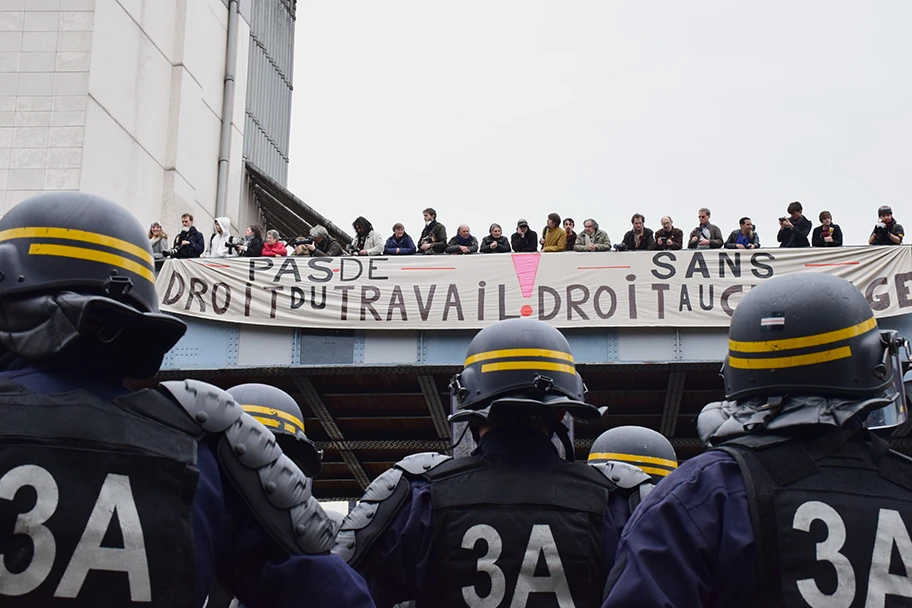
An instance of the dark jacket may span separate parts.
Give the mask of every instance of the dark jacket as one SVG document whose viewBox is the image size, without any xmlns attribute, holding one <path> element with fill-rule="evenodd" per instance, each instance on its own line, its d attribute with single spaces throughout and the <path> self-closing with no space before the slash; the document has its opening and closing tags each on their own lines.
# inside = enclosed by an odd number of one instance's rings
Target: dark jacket
<svg viewBox="0 0 912 608">
<path fill-rule="evenodd" d="M 490 235 L 483 237 L 479 250 L 480 253 L 503 253 L 511 251 L 510 244 L 505 236 L 498 237 L 496 240 L 497 247 L 492 249 L 491 244 L 495 242 L 495 239 Z"/>
<path fill-rule="evenodd" d="M 573 251 L 576 243 L 577 237 L 577 233 L 571 231 L 566 234 L 566 247 L 565 251 Z"/>
<path fill-rule="evenodd" d="M 336 257 L 344 255 L 344 251 L 341 245 L 336 240 L 331 237 L 328 237 L 319 243 L 315 243 L 316 249 L 310 253 L 311 257 Z"/>
<path fill-rule="evenodd" d="M 811 242 L 812 246 L 817 247 L 828 247 L 843 246 L 843 235 L 840 227 L 835 224 L 830 225 L 832 241 L 828 242 L 824 240 L 823 230 L 824 226 L 818 226 L 813 230 Z"/>
<path fill-rule="evenodd" d="M 904 236 L 904 230 L 901 224 L 900 224 L 894 220 L 884 228 L 878 231 L 876 227 L 871 233 L 877 236 L 871 245 L 895 245 L 902 244 L 902 240 Z M 899 237 L 900 241 L 899 243 L 895 243 L 888 237 L 889 233 Z"/>
<path fill-rule="evenodd" d="M 443 253 L 447 246 L 447 239 L 446 228 L 435 219 L 425 226 L 421 233 L 418 244 L 418 252 L 422 252 L 420 246 L 424 243 L 430 243 L 433 245 L 423 253 Z"/>
<path fill-rule="evenodd" d="M 464 253 L 460 248 L 460 246 L 465 246 L 470 250 L 466 253 L 476 253 L 478 250 L 478 242 L 476 238 L 470 234 L 468 239 L 463 240 L 457 235 L 450 239 L 445 249 L 445 253 L 460 255 Z"/>
<path fill-rule="evenodd" d="M 708 222 L 705 227 L 709 232 L 709 249 L 721 248 L 723 245 L 723 236 L 720 229 L 715 225 Z M 704 237 L 702 226 L 699 226 L 689 233 L 687 247 L 691 249 L 699 249 L 699 240 Z M 699 237 L 696 242 L 691 242 L 694 236 Z"/>
<path fill-rule="evenodd" d="M 732 249 L 737 249 L 738 240 L 741 233 L 741 229 L 735 229 L 729 236 L 724 245 L 725 248 Z M 750 244 L 755 248 L 760 248 L 760 243 L 758 233 L 753 230 Z"/>
<path fill-rule="evenodd" d="M 661 250 L 681 250 L 684 242 L 683 233 L 682 229 L 674 228 L 668 233 L 664 228 L 656 231 L 654 234 L 656 241 L 656 249 Z M 659 244 L 659 238 L 668 239 Z"/>
<path fill-rule="evenodd" d="M 262 257 L 262 252 L 264 243 L 263 239 L 257 237 L 253 237 L 245 243 L 247 248 L 245 251 L 240 252 L 239 256 L 246 257 Z"/>
<path fill-rule="evenodd" d="M 195 228 L 197 227 L 190 225 L 188 233 L 178 232 L 173 242 L 173 246 L 179 249 L 177 258 L 196 258 L 200 257 L 205 249 L 205 239 L 202 233 Z M 183 240 L 188 240 L 190 245 L 180 245 Z"/>
<path fill-rule="evenodd" d="M 536 232 L 528 228 L 524 236 L 517 232 L 514 233 L 511 237 L 511 247 L 514 252 L 536 252 L 538 248 L 538 236 Z"/>
<path fill-rule="evenodd" d="M 414 242 L 410 236 L 406 233 L 404 233 L 401 239 L 396 239 L 395 235 L 390 236 L 385 243 L 383 254 L 386 255 L 408 255 L 416 253 L 416 247 Z"/>
<path fill-rule="evenodd" d="M 809 247 L 810 243 L 807 237 L 811 234 L 812 225 L 811 221 L 801 214 L 798 220 L 794 221 L 791 228 L 781 228 L 777 235 L 777 240 L 780 244 L 780 248 L 792 248 Z"/>
<path fill-rule="evenodd" d="M 643 227 L 643 235 L 637 248 L 636 243 L 636 236 L 633 230 L 628 231 L 624 236 L 623 241 L 627 251 L 642 250 L 653 250 L 656 248 L 656 244 L 653 231 L 651 229 Z"/>
</svg>

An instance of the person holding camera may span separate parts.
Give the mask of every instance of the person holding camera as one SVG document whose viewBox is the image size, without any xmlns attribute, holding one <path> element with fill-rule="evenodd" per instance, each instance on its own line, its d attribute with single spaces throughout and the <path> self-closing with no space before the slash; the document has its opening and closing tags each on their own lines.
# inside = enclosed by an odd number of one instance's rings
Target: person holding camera
<svg viewBox="0 0 912 608">
<path fill-rule="evenodd" d="M 245 238 L 243 242 L 234 246 L 234 248 L 238 255 L 242 257 L 261 257 L 264 243 L 263 236 L 263 230 L 261 226 L 257 224 L 248 226 L 245 232 Z"/>
<path fill-rule="evenodd" d="M 787 208 L 788 216 L 784 216 L 779 218 L 780 229 L 777 235 L 777 239 L 780 244 L 780 248 L 794 248 L 809 247 L 810 243 L 808 239 L 812 228 L 812 222 L 802 215 L 803 208 L 800 202 L 795 201 L 789 204 Z"/>
<path fill-rule="evenodd" d="M 310 237 L 298 239 L 293 243 L 295 251 L 295 255 L 306 255 L 312 257 L 336 257 L 343 256 L 344 252 L 340 244 L 330 236 L 326 228 L 320 225 L 314 225 L 310 230 Z"/>
<path fill-rule="evenodd" d="M 868 241 L 870 245 L 901 245 L 904 234 L 903 227 L 893 217 L 892 211 L 891 207 L 884 205 L 878 209 L 879 222 L 874 227 Z"/>
<path fill-rule="evenodd" d="M 381 255 L 384 248 L 384 242 L 380 234 L 373 228 L 371 223 L 364 216 L 360 216 L 354 220 L 352 225 L 356 233 L 354 238 L 348 247 L 349 254 L 357 256 L 366 256 Z"/>
<path fill-rule="evenodd" d="M 658 230 L 654 233 L 656 244 L 656 249 L 661 250 L 678 250 L 682 249 L 683 241 L 683 230 L 673 227 L 673 219 L 669 216 L 665 216 L 661 218 L 662 228 Z"/>
<path fill-rule="evenodd" d="M 698 212 L 698 217 L 699 225 L 689 234 L 688 249 L 712 249 L 721 248 L 723 244 L 723 238 L 721 230 L 715 225 L 710 222 L 711 213 L 708 208 L 701 208 Z"/>
<path fill-rule="evenodd" d="M 445 225 L 440 224 L 437 220 L 437 214 L 435 210 L 429 207 L 423 211 L 425 226 L 422 231 L 419 238 L 418 250 L 424 254 L 444 253 L 447 246 L 447 237 Z"/>
<path fill-rule="evenodd" d="M 181 216 L 182 228 L 175 238 L 171 249 L 162 252 L 163 257 L 177 258 L 181 259 L 200 258 L 205 248 L 205 241 L 203 235 L 196 228 L 193 224 L 194 219 L 191 213 L 186 213 Z"/>
<path fill-rule="evenodd" d="M 201 257 L 208 258 L 235 256 L 235 251 L 231 244 L 232 238 L 230 231 L 230 219 L 227 217 L 216 217 L 214 225 L 214 232 L 211 234 L 208 247 Z"/>
</svg>

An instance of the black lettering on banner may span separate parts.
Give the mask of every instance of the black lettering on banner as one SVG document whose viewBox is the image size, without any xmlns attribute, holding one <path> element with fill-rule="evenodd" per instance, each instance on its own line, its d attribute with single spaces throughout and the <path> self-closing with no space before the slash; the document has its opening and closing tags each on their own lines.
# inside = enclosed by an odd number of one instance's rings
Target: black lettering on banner
<svg viewBox="0 0 912 608">
<path fill-rule="evenodd" d="M 419 311 L 422 321 L 427 321 L 431 307 L 432 307 L 434 296 L 437 285 L 432 283 L 429 287 L 427 299 L 425 302 L 422 298 L 420 286 L 414 285 L 413 287 L 416 298 Z"/>
<path fill-rule="evenodd" d="M 244 315 L 248 317 L 250 316 L 250 308 L 252 300 L 252 284 L 248 282 L 245 289 L 245 296 Z"/>
<path fill-rule="evenodd" d="M 871 281 L 865 289 L 865 296 L 870 306 L 873 311 L 879 311 L 888 309 L 890 305 L 890 296 L 888 292 L 881 294 L 875 294 L 874 290 L 879 286 L 888 284 L 886 277 L 878 277 Z"/>
<path fill-rule="evenodd" d="M 766 279 L 773 277 L 774 271 L 772 266 L 760 260 L 775 261 L 775 256 L 769 253 L 763 252 L 759 252 L 752 255 L 750 261 L 753 267 L 751 270 L 752 274 L 757 278 Z"/>
<path fill-rule="evenodd" d="M 692 312 L 692 308 L 688 292 L 687 285 L 683 284 L 681 288 L 679 303 L 679 312 L 682 312 L 685 306 L 687 307 L 688 311 Z"/>
<path fill-rule="evenodd" d="M 704 278 L 709 279 L 711 276 L 705 259 L 703 254 L 699 252 L 695 252 L 692 257 L 691 261 L 685 273 L 685 278 L 692 278 L 695 273 L 699 272 Z"/>
<path fill-rule="evenodd" d="M 726 265 L 731 271 L 731 273 L 734 278 L 741 278 L 741 257 L 740 252 L 734 253 L 734 260 L 732 260 L 729 254 L 725 252 L 719 252 L 719 277 L 723 279 L 726 275 Z"/>
<path fill-rule="evenodd" d="M 729 305 L 729 300 L 733 295 L 743 293 L 743 285 L 735 285 L 727 288 L 722 292 L 720 299 L 720 305 L 724 312 L 730 317 L 733 315 L 734 309 Z"/>
<path fill-rule="evenodd" d="M 166 292 L 162 300 L 163 305 L 171 306 L 180 300 L 185 290 L 185 281 L 182 275 L 175 271 L 172 272 Z M 176 283 L 178 286 L 178 290 L 176 294 L 172 294 L 172 290 Z"/>
<path fill-rule="evenodd" d="M 259 271 L 264 272 L 273 268 L 273 261 L 269 258 L 250 258 L 249 263 L 249 276 L 248 280 L 251 282 L 256 282 L 256 272 Z M 258 264 L 262 264 L 262 266 L 258 266 Z"/>
<path fill-rule="evenodd" d="M 567 306 L 567 319 L 572 320 L 574 311 L 584 320 L 589 320 L 589 317 L 581 307 L 584 304 L 589 300 L 590 293 L 588 289 L 585 285 L 577 284 L 572 284 L 567 286 L 566 290 Z M 581 300 L 574 300 L 573 293 L 577 290 L 581 292 L 582 296 Z"/>
<path fill-rule="evenodd" d="M 311 286 L 310 290 L 311 294 L 311 308 L 315 310 L 320 310 L 325 309 L 326 305 L 327 291 L 327 287 L 324 285 L 320 287 L 321 293 L 321 299 L 318 304 L 316 298 L 316 294 L 317 286 Z"/>
<path fill-rule="evenodd" d="M 608 319 L 612 317 L 616 311 L 617 305 L 617 297 L 615 291 L 609 286 L 603 285 L 596 289 L 593 299 L 593 305 L 597 316 L 601 319 Z M 601 297 L 604 293 L 610 296 L 610 305 L 607 312 L 603 311 L 601 303 Z"/>
<path fill-rule="evenodd" d="M 628 287 L 628 306 L 629 320 L 637 319 L 636 285 L 635 283 L 631 283 Z M 636 276 L 632 274 L 626 276 L 628 281 L 635 281 Z"/>
<path fill-rule="evenodd" d="M 386 320 L 391 322 L 394 309 L 398 309 L 400 313 L 401 321 L 407 321 L 407 311 L 400 285 L 395 285 L 393 288 L 388 308 Z"/>
<path fill-rule="evenodd" d="M 321 258 L 310 258 L 308 261 L 308 267 L 313 270 L 317 271 L 321 274 L 310 274 L 307 279 L 312 282 L 323 283 L 329 282 L 333 276 L 332 268 L 330 267 L 331 259 Z"/>
<path fill-rule="evenodd" d="M 657 307 L 658 313 L 657 318 L 661 320 L 665 318 L 665 314 L 664 307 L 665 303 L 664 292 L 670 289 L 669 284 L 651 284 L 652 290 L 656 292 L 657 298 Z"/>
<path fill-rule="evenodd" d="M 382 320 L 381 316 L 376 310 L 372 304 L 381 298 L 381 292 L 377 287 L 369 285 L 362 285 L 361 294 L 360 320 L 366 320 L 366 313 L 369 310 L 373 318 L 378 321 Z"/>
<path fill-rule="evenodd" d="M 363 274 L 363 266 L 358 258 L 351 257 L 340 258 L 340 281 L 344 282 L 348 282 L 356 280 Z M 349 278 L 346 277 L 346 265 L 357 264 L 357 274 Z"/>
<path fill-rule="evenodd" d="M 909 298 L 910 290 L 909 286 L 907 284 L 912 281 L 912 272 L 907 272 L 905 273 L 900 273 L 895 275 L 894 280 L 896 288 L 899 308 L 904 308 L 912 306 L 912 299 Z"/>
<path fill-rule="evenodd" d="M 490 583 L 482 585 L 487 591 L 482 595 L 476 585 L 468 585 L 461 588 L 463 599 L 470 608 L 492 608 L 503 605 L 516 606 L 527 606 L 531 596 L 551 595 L 558 608 L 573 608 L 574 604 L 567 575 L 550 526 L 546 524 L 533 524 L 518 573 L 505 573 L 497 563 L 503 551 L 503 541 L 499 532 L 490 524 L 476 524 L 469 528 L 464 535 L 461 544 L 462 549 L 475 551 L 481 540 L 485 551 L 476 560 L 476 572 L 485 575 Z M 513 590 L 512 599 L 504 602 L 509 587 Z M 507 574 L 516 581 L 515 585 L 507 585 Z M 548 605 L 556 605 L 549 601 Z"/>
<path fill-rule="evenodd" d="M 297 263 L 297 259 L 293 257 L 286 257 L 283 262 L 281 267 L 273 279 L 274 282 L 280 282 L 283 277 L 288 274 L 292 275 L 295 282 L 301 282 L 301 278 Z"/>
<path fill-rule="evenodd" d="M 845 493 L 825 493 L 810 491 L 787 491 L 777 499 L 779 550 L 785 605 L 804 605 L 814 608 L 882 608 L 911 605 L 912 599 L 912 542 L 908 526 L 912 518 L 912 504 L 893 498 L 863 496 Z"/>
<path fill-rule="evenodd" d="M 382 276 L 378 274 L 374 274 L 378 268 L 374 265 L 380 261 L 386 261 L 389 259 L 385 257 L 373 258 L 373 257 L 369 259 L 368 266 L 368 278 L 371 280 L 387 280 L 390 278 L 387 276 Z"/>
<path fill-rule="evenodd" d="M 229 285 L 223 282 L 214 283 L 211 293 L 211 302 L 213 310 L 217 315 L 222 315 L 229 311 L 231 299 L 231 290 Z M 225 292 L 223 305 L 219 305 L 218 300 L 219 288 L 223 288 Z"/>
<path fill-rule="evenodd" d="M 708 311 L 713 309 L 714 304 L 713 300 L 714 298 L 713 290 L 713 286 L 714 285 L 710 284 L 708 290 L 709 300 L 708 304 L 704 303 L 704 285 L 700 283 L 699 288 L 699 293 L 700 305 L 701 309 Z"/>
<path fill-rule="evenodd" d="M 538 291 L 538 298 L 539 320 L 550 320 L 556 317 L 561 308 L 561 298 L 556 289 L 547 286 L 539 286 Z M 545 294 L 551 295 L 553 308 L 547 314 L 545 311 Z"/>
<path fill-rule="evenodd" d="M 521 315 L 516 314 L 512 315 L 507 314 L 506 309 L 506 286 L 503 284 L 498 284 L 498 302 L 499 320 L 517 318 Z"/>
<path fill-rule="evenodd" d="M 284 290 L 284 286 L 268 285 L 270 286 L 263 286 L 263 288 L 271 292 L 270 314 L 269 316 L 274 319 L 276 317 L 277 299 L 278 292 Z"/>
<path fill-rule="evenodd" d="M 306 300 L 305 293 L 303 289 L 296 286 L 292 286 L 290 296 L 290 309 L 295 310 L 299 308 L 304 304 Z"/>
<path fill-rule="evenodd" d="M 194 298 L 196 298 L 199 304 L 200 313 L 205 313 L 206 309 L 205 302 L 202 296 L 207 293 L 208 287 L 207 283 L 202 279 L 195 277 L 191 277 L 187 300 L 185 306 L 185 311 L 189 311 L 193 302 Z"/>
<path fill-rule="evenodd" d="M 458 321 L 464 321 L 464 316 L 462 307 L 457 287 L 455 284 L 450 284 L 448 290 L 444 307 L 442 319 L 444 321 L 448 321 L 449 310 L 451 307 L 455 307 Z"/>
<path fill-rule="evenodd" d="M 485 291 L 486 281 L 481 281 L 478 283 L 479 287 L 477 291 L 478 295 L 477 302 L 477 320 L 484 320 L 485 304 Z"/>
<path fill-rule="evenodd" d="M 675 276 L 676 270 L 674 266 L 663 260 L 667 259 L 670 263 L 676 261 L 676 256 L 670 252 L 661 252 L 653 256 L 653 264 L 658 267 L 667 271 L 667 274 L 661 272 L 656 268 L 651 271 L 654 277 L 661 280 L 667 280 Z"/>
<path fill-rule="evenodd" d="M 334 290 L 341 291 L 340 314 L 340 320 L 347 321 L 348 307 L 348 292 L 354 289 L 354 286 L 346 285 L 334 286 Z"/>
</svg>

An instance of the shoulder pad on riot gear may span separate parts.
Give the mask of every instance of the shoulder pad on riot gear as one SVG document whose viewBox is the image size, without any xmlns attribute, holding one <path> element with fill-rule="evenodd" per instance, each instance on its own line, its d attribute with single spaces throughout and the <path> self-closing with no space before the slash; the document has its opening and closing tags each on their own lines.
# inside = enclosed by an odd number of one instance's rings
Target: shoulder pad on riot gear
<svg viewBox="0 0 912 608">
<path fill-rule="evenodd" d="M 614 461 L 609 461 L 589 465 L 603 474 L 609 480 L 620 488 L 625 489 L 631 489 L 652 481 L 651 476 L 638 467 L 629 463 Z"/>
<path fill-rule="evenodd" d="M 216 453 L 221 469 L 231 480 L 258 520 L 281 547 L 292 555 L 304 553 L 323 553 L 332 546 L 333 525 L 312 493 L 312 482 L 278 447 L 273 433 L 245 412 L 226 391 L 207 383 L 191 380 L 164 382 L 160 384 L 205 433 L 216 438 Z"/>
<path fill-rule="evenodd" d="M 639 504 L 643 502 L 650 492 L 655 489 L 655 485 L 651 481 L 639 485 L 631 495 L 628 500 L 628 505 L 631 513 L 633 513 Z"/>
<path fill-rule="evenodd" d="M 437 453 L 421 453 L 407 456 L 375 479 L 368 487 L 360 501 L 341 524 L 331 552 L 340 557 L 354 567 L 361 561 L 379 535 L 386 530 L 410 495 L 410 483 L 403 473 L 414 477 L 423 476 L 443 463 L 454 459 Z"/>
<path fill-rule="evenodd" d="M 395 464 L 395 467 L 413 475 L 424 475 L 439 465 L 447 461 L 452 460 L 452 457 L 434 452 L 426 452 L 407 456 Z"/>
</svg>

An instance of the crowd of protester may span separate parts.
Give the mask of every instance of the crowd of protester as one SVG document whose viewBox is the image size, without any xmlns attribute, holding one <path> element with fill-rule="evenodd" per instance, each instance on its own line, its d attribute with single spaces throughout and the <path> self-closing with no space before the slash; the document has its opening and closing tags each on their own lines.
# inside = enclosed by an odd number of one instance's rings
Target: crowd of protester
<svg viewBox="0 0 912 608">
<path fill-rule="evenodd" d="M 613 248 L 608 235 L 593 218 L 586 219 L 579 234 L 572 218 L 562 218 L 556 213 L 549 214 L 539 236 L 524 218 L 518 219 L 515 231 L 508 240 L 500 224 L 492 223 L 480 241 L 466 224 L 459 225 L 455 235 L 448 239 L 446 227 L 438 221 L 436 209 L 428 208 L 423 211 L 424 226 L 417 240 L 407 233 L 402 222 L 392 226 L 392 235 L 385 239 L 366 218 L 360 216 L 352 223 L 356 235 L 350 243 L 341 244 L 321 225 L 312 226 L 308 235 L 283 239 L 276 230 L 264 231 L 260 225 L 246 226 L 244 237 L 232 236 L 229 217 L 217 217 L 208 241 L 194 225 L 194 217 L 188 213 L 183 214 L 181 230 L 171 241 L 159 222 L 152 222 L 148 234 L 155 258 L 312 256 L 317 257 L 432 254 L 455 255 L 521 252 L 585 252 L 699 249 L 756 249 L 762 246 L 751 217 L 740 218 L 738 227 L 725 238 L 721 229 L 710 221 L 711 213 L 708 208 L 698 209 L 698 225 L 685 237 L 669 215 L 660 219 L 661 228 L 654 231 L 647 227 L 644 215 L 636 212 L 630 219 L 632 227 Z M 784 248 L 819 247 L 836 247 L 844 245 L 842 231 L 828 210 L 818 214 L 820 225 L 812 229 L 812 221 L 804 216 L 802 203 L 795 201 L 787 206 L 786 215 L 779 217 L 778 246 Z M 894 218 L 891 206 L 881 206 L 878 210 L 878 219 L 868 239 L 868 245 L 898 245 L 903 243 L 904 229 Z"/>
</svg>

